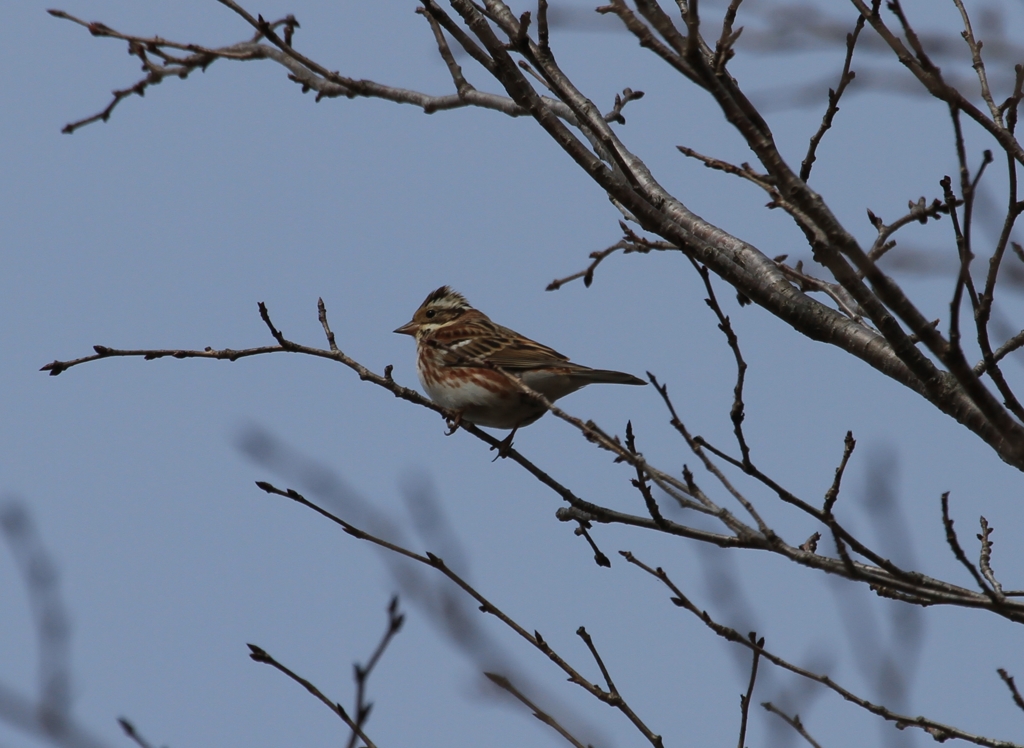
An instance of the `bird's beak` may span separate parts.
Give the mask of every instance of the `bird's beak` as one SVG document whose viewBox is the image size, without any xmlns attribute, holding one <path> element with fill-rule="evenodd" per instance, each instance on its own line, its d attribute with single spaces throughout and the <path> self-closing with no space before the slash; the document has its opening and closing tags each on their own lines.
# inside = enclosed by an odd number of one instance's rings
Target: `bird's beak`
<svg viewBox="0 0 1024 748">
<path fill-rule="evenodd" d="M 419 327 L 420 326 L 413 321 L 411 321 L 393 331 L 395 333 L 415 336 Z"/>
</svg>

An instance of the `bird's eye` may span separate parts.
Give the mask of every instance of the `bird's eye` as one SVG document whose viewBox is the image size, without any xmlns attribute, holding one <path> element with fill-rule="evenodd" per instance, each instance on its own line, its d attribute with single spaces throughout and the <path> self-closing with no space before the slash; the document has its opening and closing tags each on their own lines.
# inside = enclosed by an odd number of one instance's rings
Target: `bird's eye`
<svg viewBox="0 0 1024 748">
<path fill-rule="evenodd" d="M 432 318 L 436 315 L 436 310 L 428 310 L 425 315 L 428 318 Z"/>
</svg>

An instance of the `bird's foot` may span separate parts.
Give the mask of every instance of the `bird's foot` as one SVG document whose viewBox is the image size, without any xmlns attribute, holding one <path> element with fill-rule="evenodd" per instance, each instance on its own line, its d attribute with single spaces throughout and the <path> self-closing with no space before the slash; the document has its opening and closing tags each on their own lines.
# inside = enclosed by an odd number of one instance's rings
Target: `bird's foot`
<svg viewBox="0 0 1024 748">
<path fill-rule="evenodd" d="M 456 432 L 462 423 L 462 412 L 456 412 L 454 418 L 446 418 L 446 422 L 448 429 L 445 433 L 446 436 L 450 436 Z"/>
<path fill-rule="evenodd" d="M 492 462 L 500 458 L 507 458 L 511 452 L 514 437 L 518 428 L 517 426 L 510 432 L 508 436 L 496 445 L 490 447 L 490 451 L 497 450 L 497 455 Z"/>
</svg>

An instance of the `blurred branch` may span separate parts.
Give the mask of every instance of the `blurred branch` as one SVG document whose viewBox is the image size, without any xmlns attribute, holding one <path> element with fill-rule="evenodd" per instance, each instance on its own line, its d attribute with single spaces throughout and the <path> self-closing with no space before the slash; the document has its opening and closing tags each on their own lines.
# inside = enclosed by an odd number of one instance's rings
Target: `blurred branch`
<svg viewBox="0 0 1024 748">
<path fill-rule="evenodd" d="M 25 505 L 13 500 L 5 500 L 0 507 L 0 528 L 20 570 L 32 612 L 38 640 L 39 695 L 33 700 L 0 683 L 0 721 L 59 748 L 102 748 L 105 744 L 76 723 L 71 712 L 71 688 L 70 627 L 60 591 L 57 567 L 46 550 Z"/>
<path fill-rule="evenodd" d="M 740 32 L 732 30 L 739 2 L 729 5 L 715 49 L 701 37 L 701 20 L 695 3 L 681 5 L 683 29 L 657 4 L 645 0 L 632 9 L 622 0 L 614 0 L 597 11 L 617 17 L 629 33 L 667 65 L 709 94 L 761 163 L 765 175 L 702 157 L 703 162 L 752 180 L 770 192 L 770 207 L 783 207 L 803 232 L 816 257 L 854 302 L 842 304 L 854 314 L 848 317 L 806 295 L 807 286 L 794 287 L 786 273 L 756 248 L 699 218 L 655 180 L 648 166 L 629 149 L 610 124 L 622 122 L 622 108 L 639 93 L 624 90 L 607 115 L 582 93 L 559 66 L 549 46 L 547 4 L 538 5 L 536 28 L 529 13 L 517 17 L 501 0 L 450 0 L 451 13 L 434 0 L 423 0 L 422 8 L 457 93 L 442 98 L 341 76 L 294 48 L 292 37 L 299 24 L 291 17 L 272 22 L 251 14 L 234 0 L 219 0 L 252 28 L 251 41 L 218 49 L 171 43 L 157 37 L 135 37 L 55 11 L 56 16 L 81 24 L 95 34 L 128 42 L 131 55 L 161 60 L 146 73 L 149 77 L 189 71 L 216 58 L 270 58 L 288 68 L 292 79 L 321 96 L 372 97 L 421 106 L 425 111 L 477 105 L 513 116 L 530 115 L 631 220 L 732 285 L 744 299 L 758 304 L 804 335 L 836 346 L 913 390 L 980 437 L 1007 462 L 1024 470 L 1024 428 L 983 384 L 954 341 L 947 341 L 892 279 L 881 272 L 828 205 L 805 184 L 817 145 L 836 111 L 842 88 L 852 80 L 850 65 L 858 31 L 849 36 L 843 75 L 801 170 L 791 168 L 777 148 L 768 125 L 726 67 Z M 861 0 L 853 0 L 860 13 L 857 29 L 869 24 L 931 94 L 979 123 L 1011 158 L 1021 161 L 1024 151 L 1000 118 L 1014 116 L 1019 96 L 996 108 L 998 122 L 975 107 L 942 77 L 897 1 L 888 5 L 913 49 L 912 55 L 880 17 L 878 0 L 870 8 Z M 451 40 L 474 59 L 504 90 L 505 95 L 483 94 L 470 85 L 455 60 Z M 574 423 L 586 436 L 629 462 L 626 451 L 587 423 Z M 596 265 L 620 246 L 593 257 L 595 262 L 578 276 L 591 281 Z M 668 477 L 651 475 L 659 485 L 672 485 Z M 552 407 L 551 412 L 565 420 L 565 414 Z M 862 315 L 875 329 L 858 322 Z"/>
<path fill-rule="evenodd" d="M 155 747 L 139 733 L 132 722 L 123 717 L 119 717 L 117 720 L 125 735 L 141 748 L 153 748 Z"/>
<path fill-rule="evenodd" d="M 911 55 L 900 39 L 883 21 L 881 15 L 869 9 L 863 0 L 851 0 L 860 13 L 892 50 L 898 59 L 920 82 L 932 96 L 947 103 L 951 107 L 963 112 L 989 133 L 998 143 L 1001 148 L 1019 162 L 1024 161 L 1024 150 L 1002 123 L 987 116 L 964 96 L 958 89 L 944 80 L 939 69 L 924 50 L 923 45 L 904 14 L 898 0 L 890 0 L 888 7 L 896 16 L 914 51 Z"/>
<path fill-rule="evenodd" d="M 527 396 L 535 398 L 555 415 L 579 430 L 586 438 L 643 474 L 685 507 L 716 518 L 729 530 L 728 534 L 716 533 L 672 521 L 626 514 L 583 500 L 510 446 L 505 454 L 570 504 L 571 510 L 560 510 L 557 517 L 564 521 L 625 524 L 707 542 L 723 547 L 740 547 L 770 550 L 800 564 L 867 583 L 880 594 L 895 595 L 919 604 L 944 604 L 985 608 L 1011 620 L 1024 622 L 1024 603 L 994 600 L 990 594 L 980 594 L 916 572 L 906 572 L 859 541 L 830 515 L 793 495 L 748 461 L 733 459 L 699 437 L 690 436 L 680 420 L 664 386 L 650 376 L 671 415 L 672 423 L 706 467 L 754 520 L 756 527 L 749 527 L 694 486 L 692 478 L 681 480 L 648 464 L 644 456 L 603 431 L 596 423 L 573 417 L 528 388 L 515 376 L 505 373 Z M 55 361 L 42 368 L 53 375 L 86 362 L 113 357 L 138 357 L 148 360 L 164 357 L 234 360 L 247 356 L 284 352 L 311 355 L 339 362 L 356 372 L 361 380 L 368 381 L 391 392 L 396 396 L 450 418 L 454 415 L 410 389 L 395 383 L 389 365 L 382 376 L 374 373 L 338 349 L 321 299 L 318 303 L 320 320 L 332 349 L 313 348 L 293 342 L 274 326 L 264 303 L 259 305 L 261 317 L 278 345 L 239 350 L 228 349 L 180 350 L 122 350 L 96 346 L 97 355 L 69 361 Z M 762 483 L 784 501 L 827 526 L 843 542 L 872 563 L 866 564 L 843 557 L 834 559 L 785 542 L 764 521 L 754 506 L 704 454 L 705 449 Z M 470 423 L 462 423 L 461 428 L 492 447 L 502 448 L 502 442 Z"/>
<path fill-rule="evenodd" d="M 293 489 L 283 490 L 260 480 L 256 485 L 265 492 L 287 498 L 310 509 L 337 524 L 350 535 L 437 570 L 477 602 L 481 612 L 492 615 L 543 654 L 567 675 L 569 681 L 579 686 L 599 700 L 621 711 L 655 748 L 662 748 L 661 737 L 653 733 L 618 694 L 605 691 L 585 678 L 555 651 L 536 630 L 533 635 L 501 610 L 455 572 L 439 557 L 428 551 L 424 556 L 369 533 L 311 502 Z M 268 655 L 257 647 L 249 645 L 253 652 L 253 658 L 273 665 L 300 683 L 339 714 L 351 728 L 355 725 L 340 706 L 330 702 L 311 685 L 270 659 Z"/>
<path fill-rule="evenodd" d="M 698 608 L 671 580 L 662 568 L 653 568 L 640 561 L 629 551 L 620 551 L 621 555 L 629 562 L 657 579 L 673 593 L 670 601 L 692 613 L 717 635 L 731 642 L 739 643 L 779 667 L 807 679 L 825 686 L 849 702 L 894 724 L 897 728 L 918 727 L 939 742 L 955 738 L 990 748 L 1022 748 L 1019 744 L 987 738 L 923 717 L 912 717 L 900 714 L 862 698 L 841 686 L 828 676 L 815 673 L 795 665 L 765 649 L 762 643 L 742 636 L 734 629 L 716 622 L 707 612 Z"/>
</svg>

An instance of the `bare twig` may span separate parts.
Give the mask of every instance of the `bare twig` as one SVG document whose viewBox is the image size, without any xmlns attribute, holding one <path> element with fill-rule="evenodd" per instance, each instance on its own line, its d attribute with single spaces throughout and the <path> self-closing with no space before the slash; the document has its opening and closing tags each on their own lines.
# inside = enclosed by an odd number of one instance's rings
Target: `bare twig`
<svg viewBox="0 0 1024 748">
<path fill-rule="evenodd" d="M 426 7 L 419 7 L 416 11 L 426 18 L 434 35 L 440 55 L 446 66 L 460 96 L 464 96 L 475 89 L 468 82 L 464 76 L 461 68 L 456 61 L 446 40 L 440 24 L 435 15 L 430 13 Z"/>
<path fill-rule="evenodd" d="M 1024 699 L 1022 697 L 1015 684 L 1014 678 L 1003 668 L 999 668 L 997 671 L 1001 678 L 1007 686 L 1011 693 L 1014 703 L 1022 710 L 1024 710 Z"/>
<path fill-rule="evenodd" d="M 584 642 L 599 668 L 605 681 L 609 695 L 613 697 L 619 697 L 618 691 L 614 684 L 609 672 L 596 648 L 590 635 L 582 625 L 577 629 L 576 633 Z"/>
<path fill-rule="evenodd" d="M 800 174 L 800 179 L 806 182 L 809 178 L 814 163 L 816 159 L 816 151 L 824 135 L 831 127 L 835 116 L 839 109 L 839 102 L 848 85 L 853 81 L 856 75 L 850 68 L 855 47 L 860 34 L 864 27 L 865 21 L 864 16 L 858 16 L 853 33 L 847 34 L 847 45 L 845 61 L 838 85 L 834 90 L 830 88 L 828 94 L 828 105 L 819 128 L 810 140 L 807 153 L 801 165 Z"/>
<path fill-rule="evenodd" d="M 741 644 L 752 652 L 756 652 L 776 666 L 827 687 L 847 701 L 887 721 L 893 722 L 898 728 L 918 727 L 940 742 L 955 738 L 991 748 L 1022 748 L 1019 744 L 987 738 L 921 716 L 912 717 L 898 713 L 860 697 L 840 685 L 828 676 L 815 673 L 795 665 L 763 648 L 759 643 L 749 640 L 734 629 L 716 622 L 707 612 L 697 607 L 671 580 L 662 568 L 653 568 L 640 561 L 629 551 L 619 551 L 626 560 L 657 579 L 672 592 L 671 601 L 677 606 L 685 609 L 694 615 L 716 634 L 729 641 Z"/>
<path fill-rule="evenodd" d="M 621 112 L 629 102 L 638 100 L 644 96 L 644 91 L 635 91 L 630 88 L 625 88 L 621 94 L 616 94 L 613 107 L 611 111 L 604 115 L 604 119 L 608 122 L 613 122 L 624 125 L 627 123 Z"/>
<path fill-rule="evenodd" d="M 842 285 L 831 283 L 809 275 L 804 272 L 802 261 L 798 261 L 796 267 L 792 267 L 784 263 L 786 254 L 774 259 L 779 268 L 786 277 L 796 283 L 804 293 L 816 291 L 824 293 L 834 301 L 839 309 L 852 320 L 860 324 L 866 324 L 863 318 L 864 313 L 850 293 Z"/>
<path fill-rule="evenodd" d="M 544 290 L 550 291 L 557 290 L 567 283 L 579 278 L 583 278 L 585 287 L 589 287 L 593 281 L 594 272 L 599 264 L 607 257 L 616 251 L 623 250 L 626 252 L 639 251 L 627 242 L 620 241 L 604 250 L 592 252 L 590 255 L 593 261 L 586 269 L 562 278 L 553 280 Z"/>
<path fill-rule="evenodd" d="M 365 666 L 355 663 L 354 668 L 354 678 L 357 686 L 354 722 L 359 729 L 363 728 L 369 716 L 373 705 L 366 702 L 366 685 L 369 677 L 395 635 L 399 632 L 404 622 L 404 614 L 399 613 L 398 606 L 399 599 L 396 594 L 391 600 L 387 608 L 388 620 L 383 636 Z M 348 743 L 348 748 L 356 748 L 357 739 L 361 736 L 358 730 L 353 729 Z"/>
<path fill-rule="evenodd" d="M 1022 330 L 1004 343 L 992 356 L 993 363 L 1001 360 L 1008 354 L 1020 349 L 1024 344 L 1024 330 Z M 988 368 L 987 362 L 983 360 L 974 366 L 974 371 L 980 376 L 986 372 Z"/>
<path fill-rule="evenodd" d="M 594 554 L 594 559 L 596 564 L 601 567 L 610 568 L 611 562 L 607 556 L 597 545 L 590 533 L 591 524 L 589 520 L 581 518 L 577 518 L 578 527 L 574 530 L 574 534 L 581 536 L 588 542 Z"/>
<path fill-rule="evenodd" d="M 731 0 L 724 17 L 720 37 L 716 43 L 713 61 L 713 69 L 717 75 L 722 75 L 728 62 L 735 55 L 734 46 L 743 31 L 743 26 L 734 31 L 733 27 L 741 0 Z"/>
<path fill-rule="evenodd" d="M 982 97 L 988 106 L 993 119 L 1000 127 L 1004 126 L 1001 108 L 996 106 L 992 96 L 984 64 L 981 56 L 982 42 L 975 39 L 972 26 L 967 12 L 961 0 L 952 0 L 960 13 L 964 28 L 962 35 L 969 47 L 972 55 L 972 64 L 978 76 Z"/>
<path fill-rule="evenodd" d="M 365 742 L 366 748 L 376 748 L 375 743 L 369 739 L 361 727 L 348 714 L 341 704 L 330 700 L 312 683 L 276 660 L 263 649 L 253 644 L 248 644 L 250 651 L 250 658 L 256 662 L 270 665 L 286 675 L 305 689 L 323 703 L 343 721 L 353 733 Z"/>
<path fill-rule="evenodd" d="M 106 108 L 96 114 L 68 124 L 61 131 L 67 135 L 82 127 L 97 121 L 106 122 L 120 102 L 132 95 L 144 96 L 148 87 L 161 83 L 166 77 L 186 78 L 197 69 L 204 71 L 213 62 L 218 59 L 250 60 L 264 58 L 258 42 L 259 34 L 250 43 L 218 48 L 205 48 L 198 45 L 176 43 L 156 37 L 147 38 L 123 34 L 99 22 L 86 22 L 61 10 L 48 10 L 49 14 L 84 27 L 94 36 L 119 39 L 128 42 L 128 53 L 139 58 L 146 75 L 131 87 L 113 91 L 113 98 Z M 167 54 L 167 48 L 193 53 L 185 57 L 177 57 Z M 163 65 L 153 62 L 148 55 L 153 55 L 170 64 Z M 282 24 L 287 22 L 283 19 L 275 24 Z"/>
<path fill-rule="evenodd" d="M 985 608 L 1011 620 L 1024 620 L 1024 604 L 1010 601 L 997 603 L 990 594 L 980 594 L 918 573 L 905 571 L 864 545 L 821 510 L 791 494 L 753 465 L 730 457 L 698 437 L 691 436 L 677 416 L 664 386 L 651 377 L 672 416 L 672 423 L 709 470 L 754 520 L 756 529 L 738 520 L 732 513 L 709 500 L 703 493 L 691 494 L 695 487 L 691 475 L 681 480 L 650 465 L 639 452 L 633 452 L 594 423 L 571 416 L 526 387 L 518 378 L 508 374 L 509 380 L 599 446 L 613 453 L 616 458 L 634 468 L 640 467 L 646 477 L 668 493 L 680 505 L 717 518 L 730 532 L 718 533 L 664 519 L 662 523 L 646 517 L 622 513 L 582 499 L 512 447 L 505 454 L 571 505 L 555 515 L 563 521 L 618 523 L 695 539 L 724 547 L 756 548 L 776 552 L 798 563 L 868 583 L 879 594 L 900 595 L 919 604 L 945 604 Z M 704 453 L 705 448 L 770 488 L 780 499 L 824 523 L 839 538 L 875 566 L 842 558 L 838 560 L 787 544 L 769 528 L 749 500 L 740 493 Z M 70 361 L 56 361 L 42 368 L 54 374 L 88 361 L 117 356 L 130 356 L 151 359 L 169 356 L 180 358 L 208 358 L 232 360 L 259 354 L 283 352 L 311 355 L 339 362 L 355 371 L 362 380 L 369 381 L 398 397 L 452 419 L 453 414 L 410 389 L 396 383 L 388 366 L 382 376 L 374 373 L 339 350 L 314 348 L 290 341 L 272 323 L 264 304 L 259 313 L 278 345 L 239 350 L 122 350 L 98 347 L 96 355 Z M 501 441 L 470 423 L 462 423 L 462 429 L 494 448 L 501 447 Z M 580 524 L 581 532 L 592 544 L 599 564 L 603 556 L 586 533 L 587 524 Z M 330 328 L 326 323 L 326 311 L 319 309 L 321 322 L 330 341 Z"/>
<path fill-rule="evenodd" d="M 742 178 L 762 188 L 775 200 L 780 197 L 773 179 L 768 175 L 756 171 L 745 162 L 739 166 L 723 160 L 703 155 L 687 146 L 675 146 L 681 153 L 702 163 L 708 168 Z"/>
<path fill-rule="evenodd" d="M 439 557 L 428 551 L 424 556 L 369 533 L 311 502 L 293 489 L 282 490 L 266 482 L 260 481 L 255 484 L 264 492 L 288 498 L 337 524 L 350 535 L 437 570 L 449 579 L 478 603 L 481 612 L 492 615 L 541 652 L 567 675 L 569 681 L 579 686 L 601 701 L 619 709 L 655 748 L 662 748 L 662 738 L 650 730 L 619 696 L 614 697 L 585 678 L 550 647 L 538 632 L 530 633 L 486 598 L 452 569 Z M 309 684 L 288 671 L 285 671 L 341 715 L 345 712 L 339 705 L 333 705 Z M 348 719 L 346 723 L 352 728 L 355 723 Z M 276 667 L 283 669 L 277 663 L 269 662 Z"/>
<path fill-rule="evenodd" d="M 705 301 L 715 314 L 719 322 L 718 326 L 725 336 L 736 363 L 737 376 L 733 391 L 734 395 L 734 400 L 730 410 L 730 416 L 733 426 L 733 430 L 745 465 L 750 464 L 750 450 L 747 444 L 742 427 L 745 416 L 745 409 L 743 394 L 747 365 L 743 357 L 738 343 L 738 339 L 732 327 L 729 317 L 725 315 L 718 302 L 712 285 L 708 268 L 695 262 L 691 257 L 691 262 L 703 281 L 708 296 Z"/>
<path fill-rule="evenodd" d="M 936 198 L 928 205 L 923 196 L 917 201 L 908 201 L 908 213 L 902 216 L 890 224 L 886 224 L 870 210 L 867 211 L 869 220 L 878 232 L 878 236 L 873 243 L 867 255 L 869 260 L 876 261 L 896 245 L 894 241 L 890 241 L 890 237 L 897 231 L 906 225 L 915 221 L 925 225 L 929 219 L 939 220 L 942 215 L 948 215 L 949 209 L 946 203 Z M 962 205 L 963 200 L 956 200 L 955 206 Z"/>
<path fill-rule="evenodd" d="M 272 23 L 253 17 L 234 2 L 220 1 L 241 15 L 257 31 L 250 41 L 214 48 L 176 42 L 156 37 L 145 37 L 121 33 L 103 24 L 85 22 L 61 10 L 50 11 L 51 15 L 71 21 L 88 29 L 93 35 L 127 41 L 130 53 L 142 60 L 146 75 L 132 86 L 113 92 L 113 98 L 106 108 L 96 114 L 68 124 L 62 132 L 69 133 L 96 121 L 107 121 L 119 103 L 132 95 L 143 96 L 147 88 L 169 77 L 185 78 L 194 70 L 203 70 L 218 59 L 241 61 L 271 59 L 289 70 L 289 79 L 302 86 L 303 91 L 317 91 L 317 99 L 343 97 L 348 98 L 367 97 L 414 105 L 429 113 L 472 106 L 494 110 L 515 118 L 529 113 L 508 97 L 476 90 L 455 75 L 454 60 L 445 59 L 459 93 L 447 95 L 432 95 L 417 91 L 343 76 L 322 66 L 295 50 L 291 43 L 291 30 L 299 25 L 292 15 Z M 433 0 L 424 0 L 426 15 L 440 24 L 450 33 L 488 69 L 494 70 L 493 62 L 459 29 L 433 11 L 439 9 Z M 566 105 L 552 99 L 545 99 L 547 105 L 555 115 L 575 121 Z M 170 55 L 164 50 L 177 50 L 192 53 L 182 57 Z M 149 56 L 155 56 L 169 64 L 162 65 L 149 60 Z M 279 37 L 274 30 L 284 26 L 285 38 Z M 264 38 L 273 45 L 259 43 Z"/>
<path fill-rule="evenodd" d="M 752 660 L 750 676 L 746 693 L 741 695 L 741 719 L 738 743 L 738 748 L 745 748 L 746 732 L 750 706 L 757 675 L 759 661 L 765 641 L 764 637 L 758 639 L 755 632 L 750 632 L 748 638 L 755 647 L 752 652 Z"/>
<path fill-rule="evenodd" d="M 655 523 L 661 525 L 665 525 L 665 520 L 652 493 L 645 474 L 638 464 L 636 468 L 636 478 L 631 480 L 631 484 L 637 488 L 643 498 L 648 511 Z M 631 421 L 628 420 L 626 430 L 626 445 L 628 450 L 635 454 L 639 454 L 636 449 L 634 435 Z"/>
<path fill-rule="evenodd" d="M 507 677 L 493 672 L 485 672 L 484 675 L 493 683 L 510 694 L 530 709 L 536 718 L 553 729 L 575 748 L 588 748 L 576 738 L 553 717 L 541 709 L 531 700 L 514 686 Z"/>
<path fill-rule="evenodd" d="M 949 491 L 942 493 L 941 502 L 942 519 L 945 530 L 947 542 L 958 561 L 969 571 L 982 591 L 991 596 L 992 594 L 985 580 L 974 564 L 970 562 L 959 543 L 954 527 L 954 523 L 949 512 Z"/>
<path fill-rule="evenodd" d="M 991 566 L 992 546 L 991 534 L 993 530 L 984 516 L 980 516 L 981 532 L 976 536 L 981 544 L 979 564 L 981 573 L 989 584 L 996 600 L 1000 602 L 1005 599 L 1001 584 L 997 580 Z"/>
<path fill-rule="evenodd" d="M 671 417 L 671 423 L 684 439 L 691 450 L 702 462 L 706 470 L 714 476 L 719 482 L 740 504 L 756 523 L 761 536 L 769 546 L 778 540 L 774 533 L 763 520 L 750 501 L 736 489 L 724 474 L 704 452 L 703 448 L 706 444 L 701 437 L 691 435 L 679 418 L 668 394 L 667 385 L 660 384 L 654 375 L 648 372 L 648 377 L 659 393 L 669 410 Z M 701 494 L 705 507 L 711 510 L 715 516 L 740 537 L 749 537 L 752 531 L 741 523 L 727 510 L 716 506 Z"/>
<path fill-rule="evenodd" d="M 848 431 L 844 440 L 844 449 L 840 464 L 835 471 L 835 476 L 832 484 L 826 492 L 823 507 L 823 513 L 828 516 L 831 516 L 833 507 L 838 497 L 842 478 L 850 457 L 856 446 L 856 442 L 853 436 L 852 431 Z"/>
<path fill-rule="evenodd" d="M 538 0 L 538 8 L 537 12 L 538 22 L 538 44 L 543 52 L 550 54 L 549 42 L 548 9 L 548 0 Z"/>
<path fill-rule="evenodd" d="M 770 702 L 763 702 L 762 706 L 769 712 L 777 715 L 795 730 L 814 748 L 821 748 L 820 744 L 812 738 L 803 725 L 798 715 L 795 714 L 791 717 L 776 707 Z"/>
<path fill-rule="evenodd" d="M 1015 394 L 1010 387 L 998 365 L 998 360 L 992 351 L 988 328 L 994 297 L 994 290 L 1001 263 L 1014 226 L 1024 207 L 1017 199 L 1017 163 L 1007 155 L 1008 188 L 1007 195 L 1008 204 L 999 239 L 989 262 L 989 267 L 984 288 L 980 296 L 975 313 L 975 321 L 978 341 L 986 371 L 996 385 L 1007 406 L 1019 418 L 1024 418 L 1024 410 Z M 1020 73 L 1024 76 L 1024 68 Z"/>
</svg>

